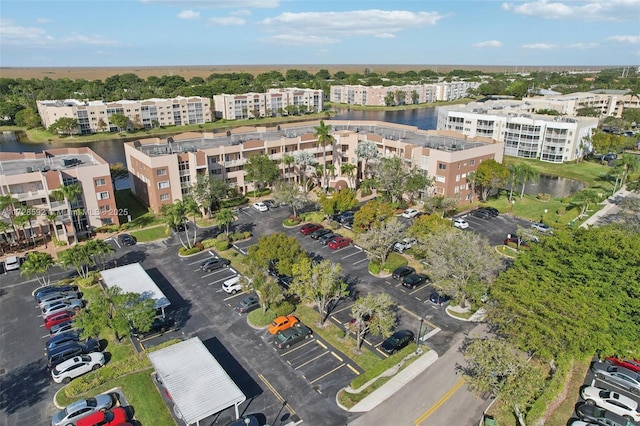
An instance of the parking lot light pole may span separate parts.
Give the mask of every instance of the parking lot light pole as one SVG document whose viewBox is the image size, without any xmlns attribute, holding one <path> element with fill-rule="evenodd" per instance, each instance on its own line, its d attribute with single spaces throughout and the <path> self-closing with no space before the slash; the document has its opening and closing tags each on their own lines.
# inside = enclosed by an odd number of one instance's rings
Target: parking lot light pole
<svg viewBox="0 0 640 426">
<path fill-rule="evenodd" d="M 421 316 L 420 318 L 420 322 L 419 329 L 416 342 L 416 353 L 419 353 L 420 351 L 420 343 L 421 339 L 422 327 L 424 319 Z"/>
</svg>

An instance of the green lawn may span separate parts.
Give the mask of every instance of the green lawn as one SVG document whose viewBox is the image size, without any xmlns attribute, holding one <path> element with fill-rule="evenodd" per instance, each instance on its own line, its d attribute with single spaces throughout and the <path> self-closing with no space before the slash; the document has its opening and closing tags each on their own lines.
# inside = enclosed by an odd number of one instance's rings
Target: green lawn
<svg viewBox="0 0 640 426">
<path fill-rule="evenodd" d="M 138 242 L 145 242 L 152 241 L 168 237 L 169 229 L 167 225 L 160 225 L 136 231 L 132 231 L 131 234 Z"/>
<path fill-rule="evenodd" d="M 131 222 L 127 223 L 128 219 L 127 215 L 119 216 L 120 223 L 125 225 L 125 229 L 141 228 L 163 223 L 163 219 L 159 216 L 150 211 L 139 201 L 133 196 L 130 189 L 124 189 L 115 191 L 116 202 L 117 208 L 131 216 Z"/>
</svg>

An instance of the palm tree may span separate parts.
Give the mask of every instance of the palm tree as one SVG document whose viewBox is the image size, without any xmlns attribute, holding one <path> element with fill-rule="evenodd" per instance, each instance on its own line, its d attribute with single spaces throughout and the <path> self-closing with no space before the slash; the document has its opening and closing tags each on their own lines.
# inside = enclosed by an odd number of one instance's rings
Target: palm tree
<svg viewBox="0 0 640 426">
<path fill-rule="evenodd" d="M 161 212 L 167 225 L 173 229 L 176 229 L 179 225 L 183 225 L 187 221 L 186 210 L 182 200 L 177 200 L 172 204 L 165 204 L 161 206 Z M 193 246 L 189 240 L 188 229 L 185 225 L 184 230 L 186 237 L 186 244 L 178 231 L 178 237 L 182 245 L 185 249 L 189 249 Z"/>
<path fill-rule="evenodd" d="M 520 177 L 521 181 L 520 182 L 522 186 L 520 197 L 521 200 L 524 195 L 525 188 L 527 183 L 532 182 L 537 182 L 539 179 L 539 174 L 538 170 L 526 163 L 521 163 L 518 167 L 520 171 Z"/>
<path fill-rule="evenodd" d="M 467 182 L 471 184 L 471 194 L 470 203 L 473 203 L 473 199 L 476 191 L 476 172 L 471 172 L 467 174 Z"/>
<path fill-rule="evenodd" d="M 26 231 L 26 225 L 31 222 L 30 221 L 31 217 L 32 216 L 24 214 L 26 215 L 20 215 L 15 217 L 14 220 L 15 225 L 19 227 L 22 231 L 22 238 L 18 239 L 20 240 L 27 240 Z"/>
<path fill-rule="evenodd" d="M 60 200 L 64 200 L 67 208 L 67 211 L 71 220 L 71 224 L 74 244 L 77 244 L 77 236 L 76 227 L 73 220 L 73 214 L 71 206 L 72 202 L 77 200 L 77 199 L 82 193 L 82 189 L 81 184 L 75 183 L 73 184 L 66 185 L 52 191 L 51 195 L 56 199 L 60 201 Z"/>
<path fill-rule="evenodd" d="M 292 155 L 285 154 L 282 159 L 282 161 L 284 165 L 284 172 L 285 176 L 292 164 L 294 164 L 295 160 L 294 156 Z M 287 178 L 288 181 L 291 178 Z"/>
<path fill-rule="evenodd" d="M 300 177 L 300 183 L 307 192 L 305 180 L 308 167 L 316 163 L 315 156 L 311 153 L 307 151 L 296 151 L 294 154 L 294 161 L 298 166 Z"/>
<path fill-rule="evenodd" d="M 50 284 L 50 279 L 48 271 L 55 263 L 52 257 L 49 253 L 37 252 L 32 252 L 26 259 L 21 266 L 20 271 L 20 275 L 29 277 L 36 275 L 39 283 L 43 286 Z"/>
<path fill-rule="evenodd" d="M 17 240 L 17 231 L 16 227 L 14 223 L 14 218 L 16 215 L 16 210 L 15 208 L 16 204 L 19 204 L 19 200 L 16 198 L 11 196 L 10 194 L 0 196 L 0 212 L 8 209 L 8 216 L 12 227 L 14 232 L 14 240 Z"/>
<path fill-rule="evenodd" d="M 50 233 L 53 243 L 54 237 L 57 241 L 57 236 L 55 228 L 55 223 L 57 219 L 58 215 L 58 213 L 54 212 L 51 213 L 46 215 L 46 217 L 49 223 L 50 229 Z"/>
<path fill-rule="evenodd" d="M 625 186 L 629 173 L 637 171 L 640 167 L 640 161 L 636 155 L 632 154 L 623 154 L 621 158 L 616 161 L 617 166 L 621 167 L 622 171 L 622 175 L 620 185 L 621 188 Z"/>
<path fill-rule="evenodd" d="M 193 244 L 196 244 L 197 228 L 196 220 L 197 216 L 201 216 L 201 212 L 200 207 L 196 201 L 192 196 L 185 196 L 183 199 L 183 203 L 185 210 L 185 214 L 188 215 L 190 214 L 193 218 L 194 230 L 193 240 Z M 188 230 L 186 230 L 187 234 L 188 236 Z"/>
<path fill-rule="evenodd" d="M 512 202 L 514 187 L 519 184 L 520 178 L 520 173 L 519 166 L 512 164 L 507 166 L 509 172 L 509 176 L 506 183 L 510 186 L 509 198 L 509 202 Z"/>
<path fill-rule="evenodd" d="M 12 228 L 10 224 L 4 221 L 1 221 L 0 219 L 0 232 L 3 234 L 5 242 L 9 244 L 9 240 L 8 236 L 7 231 Z"/>
<path fill-rule="evenodd" d="M 103 240 L 99 239 L 95 239 L 88 241 L 85 245 L 86 250 L 88 250 L 89 254 L 93 259 L 96 266 L 100 265 L 100 269 L 104 269 L 107 261 L 107 256 L 115 252 L 115 250 L 111 244 L 107 243 Z"/>
<path fill-rule="evenodd" d="M 326 155 L 326 146 L 335 142 L 335 138 L 330 134 L 332 128 L 331 125 L 325 125 L 324 121 L 320 120 L 320 125 L 314 128 L 314 135 L 317 139 L 317 144 L 323 147 L 323 167 L 324 165 L 323 176 L 325 192 L 328 185 L 327 176 L 326 172 L 327 168 Z"/>
<path fill-rule="evenodd" d="M 224 226 L 226 231 L 226 235 L 230 234 L 229 233 L 229 225 L 234 221 L 235 217 L 231 209 L 223 208 L 217 213 L 216 218 L 218 226 Z"/>
<path fill-rule="evenodd" d="M 355 184 L 351 181 L 353 180 L 355 171 L 357 167 L 356 165 L 349 163 L 343 163 L 341 166 L 341 174 L 345 175 L 348 177 L 351 188 L 355 188 Z"/>
</svg>

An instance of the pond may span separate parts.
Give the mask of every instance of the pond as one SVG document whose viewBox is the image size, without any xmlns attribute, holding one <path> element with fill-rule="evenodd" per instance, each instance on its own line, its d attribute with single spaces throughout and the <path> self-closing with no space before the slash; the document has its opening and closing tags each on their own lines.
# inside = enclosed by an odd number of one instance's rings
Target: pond
<svg viewBox="0 0 640 426">
<path fill-rule="evenodd" d="M 525 194 L 535 196 L 541 193 L 545 194 L 549 194 L 554 198 L 562 198 L 571 196 L 585 187 L 584 183 L 580 181 L 563 177 L 541 174 L 538 182 L 533 182 L 527 183 L 525 190 Z M 516 186 L 515 192 L 520 190 L 520 186 Z"/>
</svg>

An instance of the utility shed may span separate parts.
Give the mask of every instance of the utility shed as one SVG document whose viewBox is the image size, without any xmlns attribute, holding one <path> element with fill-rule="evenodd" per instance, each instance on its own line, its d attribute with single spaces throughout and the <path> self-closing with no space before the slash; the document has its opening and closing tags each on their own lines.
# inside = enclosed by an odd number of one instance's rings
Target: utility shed
<svg viewBox="0 0 640 426">
<path fill-rule="evenodd" d="M 148 355 L 160 381 L 166 389 L 183 419 L 187 425 L 196 424 L 208 417 L 234 405 L 236 418 L 239 418 L 238 405 L 247 398 L 197 336 L 187 340 L 150 353 Z"/>
<path fill-rule="evenodd" d="M 135 263 L 101 271 L 102 281 L 105 286 L 109 288 L 117 286 L 125 293 L 137 293 L 141 295 L 141 299 L 153 299 L 156 303 L 156 309 L 161 309 L 164 313 L 164 308 L 168 307 L 170 303 L 168 299 L 139 263 Z"/>
</svg>

